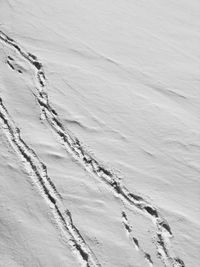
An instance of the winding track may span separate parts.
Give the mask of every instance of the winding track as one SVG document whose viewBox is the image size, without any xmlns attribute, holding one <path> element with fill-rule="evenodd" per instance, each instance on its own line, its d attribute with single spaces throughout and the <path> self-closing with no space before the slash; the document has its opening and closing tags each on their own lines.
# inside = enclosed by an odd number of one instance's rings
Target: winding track
<svg viewBox="0 0 200 267">
<path fill-rule="evenodd" d="M 87 152 L 79 140 L 67 129 L 65 129 L 58 116 L 57 112 L 50 106 L 48 99 L 48 95 L 45 89 L 46 78 L 43 66 L 36 56 L 28 52 L 24 49 L 16 42 L 0 30 L 0 40 L 7 45 L 18 52 L 23 58 L 31 64 L 35 71 L 37 84 L 36 89 L 36 97 L 43 116 L 57 135 L 67 151 L 69 153 L 77 160 L 84 169 L 88 171 L 91 175 L 105 183 L 110 190 L 118 197 L 122 200 L 125 205 L 139 211 L 150 218 L 155 226 L 156 236 L 156 244 L 157 252 L 162 261 L 164 266 L 183 267 L 185 266 L 184 262 L 179 258 L 175 256 L 171 247 L 171 243 L 170 241 L 173 236 L 170 226 L 164 218 L 160 215 L 158 210 L 141 196 L 132 193 L 126 188 L 115 174 L 106 168 Z"/>
</svg>

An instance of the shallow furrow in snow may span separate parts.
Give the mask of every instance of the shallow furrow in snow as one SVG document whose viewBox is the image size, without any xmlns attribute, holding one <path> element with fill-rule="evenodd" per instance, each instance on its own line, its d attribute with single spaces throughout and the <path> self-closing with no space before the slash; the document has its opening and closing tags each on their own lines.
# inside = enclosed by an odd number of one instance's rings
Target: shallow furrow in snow
<svg viewBox="0 0 200 267">
<path fill-rule="evenodd" d="M 41 161 L 36 154 L 22 139 L 20 135 L 20 131 L 15 125 L 3 103 L 0 97 L 0 119 L 1 125 L 6 136 L 15 151 L 19 157 L 22 161 L 26 170 L 31 178 L 33 182 L 37 187 L 40 193 L 45 200 L 52 212 L 54 216 L 56 222 L 61 231 L 61 233 L 65 241 L 69 243 L 72 248 L 73 252 L 76 254 L 83 266 L 92 267 L 100 266 L 95 256 L 91 250 L 87 245 L 78 230 L 73 223 L 70 211 L 65 208 L 62 202 L 62 198 L 56 189 L 56 188 L 51 179 L 48 175 L 46 166 Z"/>
<path fill-rule="evenodd" d="M 47 120 L 49 124 L 60 139 L 68 152 L 80 163 L 82 167 L 95 177 L 99 179 L 105 183 L 117 197 L 118 197 L 126 204 L 130 207 L 138 210 L 143 214 L 149 217 L 155 225 L 157 241 L 156 245 L 158 254 L 165 266 L 181 267 L 185 266 L 183 261 L 174 255 L 171 245 L 170 239 L 173 237 L 171 229 L 166 220 L 159 214 L 158 210 L 141 196 L 130 192 L 122 183 L 116 175 L 93 157 L 86 151 L 81 143 L 69 130 L 64 127 L 59 118 L 57 112 L 53 109 L 49 103 L 47 92 L 45 90 L 45 79 L 46 81 L 44 70 L 42 63 L 38 61 L 37 57 L 27 52 L 12 39 L 1 31 L 0 32 L 0 40 L 13 48 L 19 52 L 23 58 L 27 60 L 34 67 L 38 84 L 36 88 L 37 92 L 36 97 L 42 112 L 43 118 Z"/>
</svg>

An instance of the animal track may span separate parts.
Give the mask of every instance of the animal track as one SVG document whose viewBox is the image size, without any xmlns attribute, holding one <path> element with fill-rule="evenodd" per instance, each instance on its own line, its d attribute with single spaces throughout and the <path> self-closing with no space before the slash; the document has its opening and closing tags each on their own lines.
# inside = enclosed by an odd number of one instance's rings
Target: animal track
<svg viewBox="0 0 200 267">
<path fill-rule="evenodd" d="M 87 245 L 78 230 L 73 223 L 70 211 L 65 208 L 62 202 L 62 199 L 51 179 L 48 175 L 46 166 L 40 160 L 34 151 L 30 148 L 28 146 L 21 137 L 20 130 L 16 127 L 2 101 L 0 98 L 0 119 L 2 127 L 10 143 L 17 154 L 22 161 L 26 170 L 34 183 L 37 187 L 41 195 L 46 201 L 54 216 L 55 220 L 61 231 L 64 238 L 71 246 L 73 250 L 77 255 L 80 259 L 83 265 L 89 267 L 95 267 L 100 266 L 95 256 L 91 250 Z"/>
<path fill-rule="evenodd" d="M 0 32 L 0 40 L 19 52 L 23 58 L 31 64 L 35 70 L 38 84 L 36 88 L 37 93 L 36 97 L 42 113 L 42 118 L 46 120 L 59 138 L 69 154 L 78 161 L 83 168 L 96 178 L 104 182 L 116 196 L 120 198 L 126 205 L 139 211 L 151 219 L 155 226 L 157 241 L 156 245 L 158 253 L 165 266 L 184 267 L 184 262 L 175 256 L 170 246 L 168 245 L 172 236 L 172 232 L 170 227 L 166 220 L 162 218 L 157 209 L 142 197 L 129 191 L 122 183 L 118 177 L 111 171 L 106 168 L 86 151 L 80 141 L 67 129 L 65 129 L 58 116 L 56 111 L 49 105 L 48 95 L 45 90 L 46 78 L 44 71 L 43 65 L 38 61 L 37 57 L 27 52 L 22 48 L 12 39 L 1 31 Z"/>
<path fill-rule="evenodd" d="M 148 263 L 151 266 L 149 267 L 153 267 L 153 262 L 151 258 L 150 254 L 146 253 L 141 247 L 139 244 L 139 243 L 138 239 L 133 236 L 133 232 L 132 228 L 133 228 L 128 221 L 128 220 L 127 216 L 125 212 L 122 212 L 122 222 L 130 239 L 131 239 L 135 246 L 136 250 L 137 250 L 142 254 L 144 258 Z"/>
<path fill-rule="evenodd" d="M 16 70 L 17 72 L 22 73 L 22 71 L 20 67 L 18 66 L 16 66 L 16 65 L 13 58 L 9 56 L 8 56 L 6 61 L 9 66 L 12 70 Z"/>
</svg>

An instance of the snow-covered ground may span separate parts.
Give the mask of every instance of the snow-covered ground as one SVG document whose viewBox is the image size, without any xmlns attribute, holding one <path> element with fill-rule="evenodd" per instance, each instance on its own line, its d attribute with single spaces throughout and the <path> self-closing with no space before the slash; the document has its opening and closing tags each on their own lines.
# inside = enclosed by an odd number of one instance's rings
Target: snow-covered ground
<svg viewBox="0 0 200 267">
<path fill-rule="evenodd" d="M 83 266 L 128 267 L 196 267 L 200 266 L 200 118 L 200 1 L 152 0 L 72 0 L 6 0 L 0 2 L 0 267 L 45 267 Z"/>
</svg>

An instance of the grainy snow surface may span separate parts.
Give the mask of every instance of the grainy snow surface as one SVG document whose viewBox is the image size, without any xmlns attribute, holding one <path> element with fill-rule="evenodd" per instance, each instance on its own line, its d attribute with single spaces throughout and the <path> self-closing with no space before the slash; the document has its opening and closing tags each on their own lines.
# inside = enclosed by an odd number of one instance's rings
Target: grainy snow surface
<svg viewBox="0 0 200 267">
<path fill-rule="evenodd" d="M 200 267 L 200 81 L 200 0 L 147 0 L 72 0 L 0 0 L 0 267 L 69 267 L 74 266 L 101 267 Z"/>
</svg>

